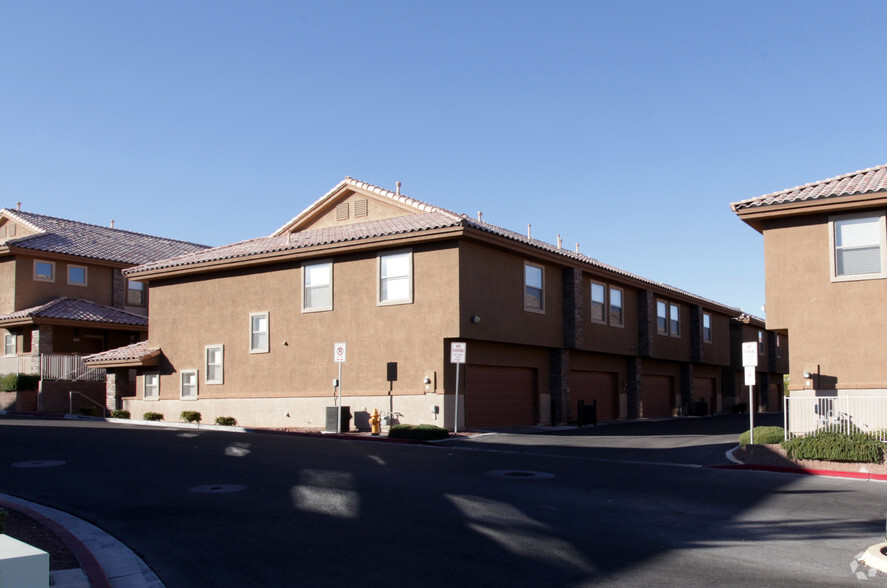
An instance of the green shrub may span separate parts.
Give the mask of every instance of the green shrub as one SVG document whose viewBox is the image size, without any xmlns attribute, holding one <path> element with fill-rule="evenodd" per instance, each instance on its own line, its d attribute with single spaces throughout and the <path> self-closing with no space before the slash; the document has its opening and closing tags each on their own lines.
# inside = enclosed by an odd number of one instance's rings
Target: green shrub
<svg viewBox="0 0 887 588">
<path fill-rule="evenodd" d="M 131 419 L 131 413 L 126 410 L 112 410 L 110 414 L 111 418 L 122 419 Z"/>
<path fill-rule="evenodd" d="M 444 428 L 432 425 L 417 425 L 401 424 L 392 426 L 389 430 L 388 436 L 392 438 L 400 438 L 424 440 L 430 440 L 443 439 L 449 436 L 448 430 Z"/>
<path fill-rule="evenodd" d="M 10 392 L 15 391 L 23 391 L 36 390 L 39 382 L 39 376 L 35 375 L 21 374 L 9 374 L 0 378 L 0 391 Z"/>
<path fill-rule="evenodd" d="M 143 420 L 148 421 L 160 421 L 164 420 L 164 415 L 160 413 L 154 412 L 145 412 L 143 415 Z"/>
<path fill-rule="evenodd" d="M 98 411 L 96 407 L 92 406 L 85 406 L 78 409 L 80 415 L 93 417 L 98 416 Z"/>
<path fill-rule="evenodd" d="M 754 428 L 754 440 L 755 444 L 777 444 L 782 442 L 785 437 L 785 433 L 783 427 L 775 426 L 760 426 Z M 749 443 L 750 437 L 750 431 L 745 431 L 740 435 L 739 440 L 740 446 L 745 446 Z"/>
<path fill-rule="evenodd" d="M 236 418 L 232 417 L 228 417 L 220 416 L 215 419 L 215 424 L 222 426 L 236 426 L 237 422 Z"/>
<path fill-rule="evenodd" d="M 188 423 L 195 423 L 195 422 L 199 424 L 202 418 L 200 412 L 196 411 L 182 411 L 180 415 L 181 420 Z"/>
<path fill-rule="evenodd" d="M 820 460 L 846 462 L 879 463 L 883 457 L 884 449 L 884 444 L 876 438 L 869 435 L 858 433 L 847 434 L 831 431 L 826 431 L 807 436 L 790 439 L 782 443 L 787 455 L 792 458 L 799 459 Z"/>
</svg>

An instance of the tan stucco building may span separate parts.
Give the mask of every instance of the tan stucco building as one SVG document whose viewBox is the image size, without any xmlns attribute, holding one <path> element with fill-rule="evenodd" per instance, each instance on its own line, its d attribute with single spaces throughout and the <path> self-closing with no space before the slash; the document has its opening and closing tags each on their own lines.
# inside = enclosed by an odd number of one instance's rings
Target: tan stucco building
<svg viewBox="0 0 887 588">
<path fill-rule="evenodd" d="M 767 327 L 774 332 L 791 335 L 790 366 L 790 390 L 802 394 L 884 394 L 887 390 L 887 365 L 880 356 L 887 340 L 887 314 L 883 310 L 887 295 L 887 233 L 885 229 L 885 211 L 887 207 L 887 169 L 886 165 L 863 170 L 731 204 L 732 209 L 741 219 L 763 235 L 765 258 Z"/>
<path fill-rule="evenodd" d="M 175 421 L 182 410 L 198 410 L 206 423 L 219 416 L 234 416 L 243 426 L 324 427 L 326 410 L 336 402 L 332 380 L 339 375 L 333 345 L 345 342 L 347 353 L 342 369 L 341 394 L 360 428 L 374 409 L 393 414 L 394 422 L 435 424 L 454 428 L 456 371 L 449 354 L 452 342 L 467 342 L 467 363 L 461 367 L 459 425 L 473 428 L 576 422 L 579 402 L 596 403 L 599 420 L 727 411 L 745 398 L 739 349 L 743 341 L 761 341 L 758 377 L 761 405 L 779 407 L 782 361 L 776 354 L 787 342 L 765 331 L 763 322 L 740 311 L 599 262 L 587 256 L 357 180 L 347 178 L 271 235 L 123 270 L 128 278 L 150 284 L 151 323 L 148 341 L 88 358 L 88 363 L 114 370 L 137 368 L 140 375 L 137 394 L 116 399 L 137 418 L 149 410 Z"/>
</svg>

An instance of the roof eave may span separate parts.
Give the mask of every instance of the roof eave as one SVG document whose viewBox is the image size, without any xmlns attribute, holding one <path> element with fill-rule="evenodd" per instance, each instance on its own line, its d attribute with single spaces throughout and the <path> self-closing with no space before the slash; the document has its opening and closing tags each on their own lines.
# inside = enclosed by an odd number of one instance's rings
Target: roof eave
<svg viewBox="0 0 887 588">
<path fill-rule="evenodd" d="M 81 328 L 85 327 L 101 329 L 133 331 L 148 332 L 148 326 L 144 325 L 81 320 L 40 317 L 29 316 L 12 319 L 0 320 L 0 327 L 15 327 L 36 325 L 59 326 L 69 326 Z"/>
<path fill-rule="evenodd" d="M 849 211 L 887 205 L 887 192 L 878 192 L 846 196 L 823 198 L 796 202 L 769 204 L 756 207 L 749 207 L 734 211 L 738 217 L 762 234 L 764 221 L 773 219 L 804 215 Z"/>
<path fill-rule="evenodd" d="M 100 360 L 84 360 L 84 364 L 88 365 L 91 368 L 113 368 L 152 367 L 159 365 L 159 358 L 162 350 L 158 349 L 149 355 L 139 358 L 116 359 Z"/>
</svg>

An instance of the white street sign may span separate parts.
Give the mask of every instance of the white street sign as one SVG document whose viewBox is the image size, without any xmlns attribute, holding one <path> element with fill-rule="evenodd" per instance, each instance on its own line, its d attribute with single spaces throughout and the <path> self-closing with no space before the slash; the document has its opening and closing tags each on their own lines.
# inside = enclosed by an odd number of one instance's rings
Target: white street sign
<svg viewBox="0 0 887 588">
<path fill-rule="evenodd" d="M 745 385 L 752 386 L 756 385 L 756 373 L 755 366 L 747 366 L 744 368 L 745 374 Z"/>
<path fill-rule="evenodd" d="M 746 342 L 742 344 L 742 363 L 743 367 L 757 367 L 758 361 L 757 342 Z"/>
<path fill-rule="evenodd" d="M 451 342 L 451 363 L 458 364 L 462 364 L 466 363 L 467 343 L 463 342 Z"/>
<path fill-rule="evenodd" d="M 334 343 L 334 361 L 338 363 L 344 363 L 346 360 L 346 343 Z"/>
</svg>

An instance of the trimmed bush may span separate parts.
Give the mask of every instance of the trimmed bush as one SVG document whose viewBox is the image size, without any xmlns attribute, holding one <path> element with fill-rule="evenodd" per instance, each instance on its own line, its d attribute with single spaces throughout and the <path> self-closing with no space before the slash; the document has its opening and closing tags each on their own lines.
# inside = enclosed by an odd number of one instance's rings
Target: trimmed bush
<svg viewBox="0 0 887 588">
<path fill-rule="evenodd" d="M 781 443 L 790 458 L 799 459 L 865 463 L 880 463 L 884 453 L 884 444 L 872 436 L 858 433 L 846 434 L 831 431 L 827 431 L 808 436 L 795 438 Z"/>
<path fill-rule="evenodd" d="M 778 444 L 784 442 L 785 436 L 783 427 L 775 426 L 760 426 L 754 428 L 754 438 L 755 444 Z M 745 430 L 739 437 L 740 446 L 745 446 L 749 444 L 750 436 L 750 432 Z"/>
<path fill-rule="evenodd" d="M 21 374 L 9 374 L 0 378 L 0 391 L 8 392 L 36 390 L 39 382 L 39 376 L 35 375 Z"/>
<path fill-rule="evenodd" d="M 215 424 L 221 426 L 236 426 L 237 422 L 236 418 L 230 417 L 220 416 L 215 419 Z"/>
<path fill-rule="evenodd" d="M 443 439 L 448 437 L 449 433 L 447 429 L 433 425 L 417 425 L 401 424 L 392 426 L 389 430 L 388 436 L 391 438 L 399 438 L 423 440 L 430 440 Z"/>
<path fill-rule="evenodd" d="M 110 414 L 111 418 L 122 419 L 131 419 L 131 413 L 126 410 L 112 410 Z"/>
<path fill-rule="evenodd" d="M 148 421 L 160 421 L 164 420 L 164 415 L 160 413 L 154 412 L 145 412 L 143 415 L 143 420 Z"/>
<path fill-rule="evenodd" d="M 180 415 L 181 420 L 188 423 L 200 423 L 202 417 L 200 412 L 196 411 L 182 411 Z"/>
</svg>

